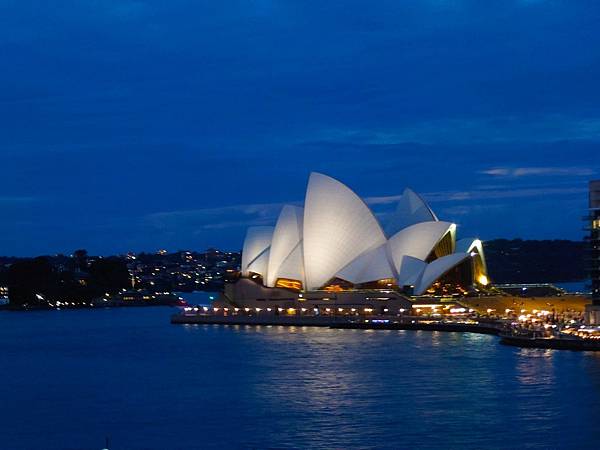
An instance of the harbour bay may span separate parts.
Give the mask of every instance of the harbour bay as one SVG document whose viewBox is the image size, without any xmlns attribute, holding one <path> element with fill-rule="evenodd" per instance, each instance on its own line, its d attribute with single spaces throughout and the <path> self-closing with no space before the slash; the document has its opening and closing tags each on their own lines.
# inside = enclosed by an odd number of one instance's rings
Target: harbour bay
<svg viewBox="0 0 600 450">
<path fill-rule="evenodd" d="M 112 449 L 277 448 L 459 448 L 594 448 L 593 420 L 600 411 L 600 358 L 594 353 L 510 348 L 498 345 L 496 337 L 472 334 L 408 331 L 343 330 L 303 327 L 173 326 L 169 324 L 170 307 L 0 313 L 0 359 L 3 372 L 0 400 L 5 413 L 0 428 L 3 448 L 99 449 L 109 435 Z"/>
</svg>

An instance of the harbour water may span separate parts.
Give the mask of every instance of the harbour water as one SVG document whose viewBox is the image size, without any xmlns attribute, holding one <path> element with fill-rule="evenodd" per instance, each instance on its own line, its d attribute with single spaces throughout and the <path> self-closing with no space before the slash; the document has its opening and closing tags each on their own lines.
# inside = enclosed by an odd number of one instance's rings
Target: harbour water
<svg viewBox="0 0 600 450">
<path fill-rule="evenodd" d="M 169 325 L 170 307 L 0 313 L 0 449 L 100 449 L 109 435 L 112 450 L 235 448 L 251 449 L 286 448 L 472 448 L 597 448 L 597 430 L 600 413 L 600 355 L 594 353 L 523 349 L 501 346 L 493 335 L 408 331 L 337 330 L 322 328 L 179 326 Z"/>
<path fill-rule="evenodd" d="M 209 306 L 219 295 L 219 293 L 215 292 L 197 291 L 192 292 L 176 292 L 175 294 L 184 299 L 188 304 L 193 305 Z"/>
<path fill-rule="evenodd" d="M 563 289 L 569 293 L 582 293 L 586 294 L 591 293 L 590 280 L 583 280 L 581 281 L 568 282 L 564 282 L 552 283 L 555 285 Z"/>
</svg>

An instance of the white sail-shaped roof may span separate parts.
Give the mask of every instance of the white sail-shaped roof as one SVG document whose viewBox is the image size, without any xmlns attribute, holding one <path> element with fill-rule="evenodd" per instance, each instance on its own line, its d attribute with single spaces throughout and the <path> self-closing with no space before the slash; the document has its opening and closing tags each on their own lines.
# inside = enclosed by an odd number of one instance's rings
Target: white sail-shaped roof
<svg viewBox="0 0 600 450">
<path fill-rule="evenodd" d="M 464 238 L 456 242 L 456 252 L 472 253 L 476 253 L 480 259 L 482 267 L 484 273 L 487 273 L 487 268 L 486 261 L 484 253 L 483 244 L 481 240 L 476 238 Z"/>
<path fill-rule="evenodd" d="M 442 221 L 430 221 L 415 224 L 404 229 L 392 236 L 389 241 L 390 253 L 395 267 L 398 273 L 403 273 L 402 265 L 404 256 L 410 256 L 424 261 L 441 239 L 449 232 L 454 233 L 455 229 L 455 225 L 451 223 Z"/>
<path fill-rule="evenodd" d="M 403 286 L 415 286 L 420 277 L 427 266 L 426 262 L 420 259 L 411 256 L 405 255 L 401 257 L 400 264 L 401 271 L 398 275 L 398 285 L 402 287 Z"/>
<path fill-rule="evenodd" d="M 250 262 L 247 269 L 249 273 L 255 273 L 261 275 L 263 279 L 267 276 L 268 270 L 268 262 L 269 258 L 270 248 L 267 248 L 257 256 L 254 260 Z"/>
<path fill-rule="evenodd" d="M 247 276 L 249 272 L 248 267 L 250 263 L 254 260 L 266 249 L 270 246 L 274 229 L 274 227 L 266 226 L 257 226 L 248 228 L 242 251 L 241 271 L 243 276 Z"/>
<path fill-rule="evenodd" d="M 453 253 L 453 254 L 442 257 L 435 260 L 428 264 L 418 282 L 414 291 L 415 295 L 421 295 L 437 280 L 450 270 L 471 257 L 469 253 Z"/>
<path fill-rule="evenodd" d="M 322 286 L 341 269 L 363 253 L 382 245 L 387 241 L 378 222 L 366 204 L 349 188 L 335 179 L 319 173 L 311 173 L 306 194 L 304 217 L 304 258 L 307 289 L 316 289 Z"/>
<path fill-rule="evenodd" d="M 276 287 L 280 279 L 301 281 L 303 290 L 319 289 L 335 276 L 357 285 L 384 279 L 394 278 L 399 286 L 414 286 L 414 294 L 422 294 L 438 279 L 466 258 L 470 258 L 474 283 L 485 286 L 488 282 L 483 246 L 479 239 L 468 238 L 455 242 L 456 225 L 439 220 L 423 199 L 407 188 L 401 197 L 396 210 L 386 228 L 386 234 L 369 208 L 353 191 L 339 181 L 320 173 L 312 173 L 309 178 L 304 208 L 287 205 L 282 209 L 275 227 L 253 227 L 248 230 L 243 248 L 241 267 L 243 277 L 255 273 L 262 275 L 264 284 L 269 287 Z M 292 284 L 281 282 L 281 286 Z"/>
<path fill-rule="evenodd" d="M 385 279 L 396 279 L 395 272 L 388 258 L 387 251 L 387 243 L 372 250 L 366 252 L 356 258 L 337 273 L 337 277 L 350 282 L 354 284 L 358 284 Z"/>
<path fill-rule="evenodd" d="M 409 188 L 406 188 L 398 202 L 395 212 L 392 214 L 385 227 L 386 236 L 391 236 L 403 229 L 417 223 L 433 221 L 438 221 L 438 218 L 421 197 Z"/>
<path fill-rule="evenodd" d="M 279 269 L 284 261 L 292 252 L 297 246 L 302 239 L 303 208 L 290 205 L 285 205 L 282 210 L 277 221 L 273 235 L 268 264 L 268 273 L 266 281 L 266 285 L 270 287 L 275 286 L 277 278 L 282 278 L 279 273 Z"/>
<path fill-rule="evenodd" d="M 482 245 L 480 240 L 475 238 L 464 238 L 456 241 L 456 252 L 465 253 L 469 253 L 475 250 L 479 251 L 479 250 L 483 251 Z"/>
<path fill-rule="evenodd" d="M 277 281 L 277 278 L 282 278 L 301 281 L 303 286 L 305 286 L 305 281 L 304 264 L 302 240 L 297 245 L 282 263 L 279 268 L 275 282 Z"/>
</svg>

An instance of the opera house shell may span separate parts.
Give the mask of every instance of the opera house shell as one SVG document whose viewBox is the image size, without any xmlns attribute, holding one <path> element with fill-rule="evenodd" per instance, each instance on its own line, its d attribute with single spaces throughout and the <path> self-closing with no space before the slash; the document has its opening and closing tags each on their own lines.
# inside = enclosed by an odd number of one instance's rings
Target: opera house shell
<svg viewBox="0 0 600 450">
<path fill-rule="evenodd" d="M 323 290 L 393 289 L 415 295 L 431 294 L 449 287 L 464 292 L 488 284 L 485 260 L 481 241 L 477 239 L 456 239 L 456 225 L 439 219 L 421 197 L 409 189 L 404 191 L 391 218 L 382 225 L 364 201 L 343 183 L 321 173 L 311 173 L 303 207 L 288 205 L 284 206 L 274 227 L 261 226 L 248 228 L 243 248 L 241 267 L 241 277 L 253 279 L 267 288 L 285 288 L 299 292 Z"/>
</svg>

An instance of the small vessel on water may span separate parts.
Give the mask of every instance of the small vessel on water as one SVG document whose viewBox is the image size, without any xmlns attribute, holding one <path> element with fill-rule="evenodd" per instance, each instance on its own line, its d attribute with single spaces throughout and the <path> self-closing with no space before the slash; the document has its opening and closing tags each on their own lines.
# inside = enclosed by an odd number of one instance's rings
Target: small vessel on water
<svg viewBox="0 0 600 450">
<path fill-rule="evenodd" d="M 501 344 L 529 348 L 554 349 L 565 350 L 588 351 L 600 351 L 600 330 L 595 327 L 587 327 L 583 326 L 579 328 L 568 328 L 553 334 L 547 335 L 534 332 L 525 333 L 517 332 L 513 329 L 503 332 L 499 334 Z"/>
</svg>

